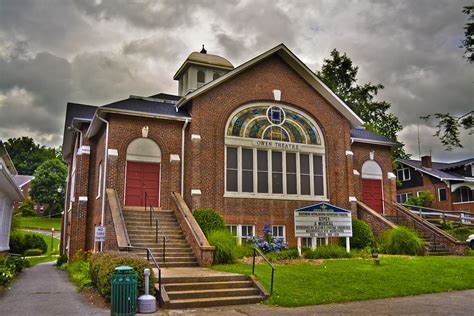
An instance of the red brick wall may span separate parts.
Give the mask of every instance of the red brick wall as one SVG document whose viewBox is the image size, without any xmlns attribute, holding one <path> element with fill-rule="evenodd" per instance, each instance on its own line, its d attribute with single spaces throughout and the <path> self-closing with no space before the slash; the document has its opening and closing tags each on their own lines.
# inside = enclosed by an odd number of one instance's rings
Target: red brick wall
<svg viewBox="0 0 474 316">
<path fill-rule="evenodd" d="M 232 198 L 224 198 L 224 145 L 225 127 L 227 120 L 233 111 L 242 105 L 257 101 L 265 101 L 274 102 L 272 90 L 279 89 L 282 93 L 282 103 L 299 109 L 309 114 L 320 126 L 326 146 L 326 157 L 328 193 L 331 203 L 345 208 L 349 208 L 347 179 L 352 177 L 347 172 L 345 151 L 350 149 L 350 124 L 342 115 L 285 63 L 278 57 L 272 57 L 228 81 L 196 98 L 188 109 L 193 119 L 186 136 L 186 147 L 187 153 L 185 167 L 185 199 L 192 210 L 198 207 L 213 207 L 222 215 L 227 223 L 255 224 L 259 235 L 264 223 L 269 221 L 275 224 L 285 224 L 287 239 L 291 245 L 295 245 L 293 215 L 295 209 L 307 205 L 313 204 L 315 201 L 298 201 Z M 203 192 L 199 200 L 193 200 L 190 194 L 191 189 L 199 189 Z M 191 142 L 190 134 L 199 134 L 202 138 L 200 142 Z"/>
</svg>

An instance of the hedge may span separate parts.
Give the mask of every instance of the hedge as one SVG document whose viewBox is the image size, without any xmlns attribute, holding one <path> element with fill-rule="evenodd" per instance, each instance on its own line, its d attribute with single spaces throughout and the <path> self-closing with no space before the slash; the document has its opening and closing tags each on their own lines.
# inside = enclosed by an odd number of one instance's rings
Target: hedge
<svg viewBox="0 0 474 316">
<path fill-rule="evenodd" d="M 225 230 L 226 228 L 223 218 L 218 214 L 216 213 L 214 209 L 210 208 L 201 208 L 194 210 L 193 215 L 206 237 L 213 231 L 218 230 Z"/>
<path fill-rule="evenodd" d="M 125 254 L 122 252 L 108 252 L 104 253 L 98 253 L 89 257 L 89 267 L 92 283 L 98 290 L 100 294 L 110 301 L 111 295 L 111 277 L 116 267 L 123 266 L 131 266 L 138 275 L 138 294 L 144 293 L 145 280 L 144 273 L 144 268 L 152 269 L 152 266 L 144 259 L 131 254 Z M 150 295 L 153 295 L 155 291 L 154 286 L 156 282 L 155 280 L 154 273 L 150 273 L 150 287 L 149 285 Z"/>
</svg>

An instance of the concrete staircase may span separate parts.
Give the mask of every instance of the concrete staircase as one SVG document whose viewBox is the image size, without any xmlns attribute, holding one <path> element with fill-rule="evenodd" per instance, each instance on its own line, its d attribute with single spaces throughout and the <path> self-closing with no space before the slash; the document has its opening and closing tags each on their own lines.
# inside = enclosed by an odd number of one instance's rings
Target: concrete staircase
<svg viewBox="0 0 474 316">
<path fill-rule="evenodd" d="M 165 303 L 165 308 L 176 309 L 233 305 L 250 304 L 254 304 L 262 301 L 267 294 L 263 294 L 249 276 L 219 272 L 203 268 L 192 268 L 187 271 L 182 269 L 177 271 L 172 271 L 178 269 L 168 269 L 171 271 L 164 271 L 165 275 L 162 280 L 168 299 Z"/>
<path fill-rule="evenodd" d="M 393 216 L 383 216 L 388 220 L 398 225 L 409 227 L 414 229 L 417 233 L 419 237 L 423 240 L 426 251 L 425 254 L 432 256 L 450 255 L 452 254 L 448 248 L 443 244 L 441 244 L 439 238 L 437 240 L 433 233 L 429 233 L 424 230 L 418 230 L 416 224 L 406 218 Z"/>
<path fill-rule="evenodd" d="M 160 267 L 195 267 L 199 266 L 198 262 L 185 238 L 173 212 L 170 210 L 156 210 L 155 214 L 159 222 L 159 230 L 158 243 L 156 240 L 155 223 L 150 227 L 150 216 L 149 212 L 145 212 L 143 208 L 133 207 L 124 207 L 123 211 L 123 215 L 131 245 L 133 246 L 149 248 L 157 260 Z M 165 260 L 163 260 L 163 235 L 167 237 L 165 253 Z M 134 250 L 134 252 L 146 258 L 146 250 Z"/>
</svg>

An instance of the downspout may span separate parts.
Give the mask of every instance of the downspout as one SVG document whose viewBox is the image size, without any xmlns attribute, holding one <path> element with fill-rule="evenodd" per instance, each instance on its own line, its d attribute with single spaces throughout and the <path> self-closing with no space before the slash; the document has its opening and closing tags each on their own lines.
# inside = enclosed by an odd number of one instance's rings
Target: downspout
<svg viewBox="0 0 474 316">
<path fill-rule="evenodd" d="M 71 194 L 68 194 L 69 187 L 70 173 L 70 166 L 68 163 L 68 169 L 66 181 L 65 196 L 64 206 L 63 215 L 64 216 L 63 223 L 62 232 L 61 234 L 62 254 L 65 254 L 66 250 L 66 245 L 67 245 L 66 241 L 67 227 L 67 219 L 68 215 L 67 208 L 68 196 Z"/>
<path fill-rule="evenodd" d="M 180 192 L 182 197 L 183 197 L 184 191 L 184 167 L 185 157 L 184 159 L 185 151 L 185 130 L 190 120 L 186 119 L 182 129 L 182 142 L 181 161 L 181 187 Z"/>
<path fill-rule="evenodd" d="M 96 114 L 96 117 L 100 120 L 106 124 L 106 133 L 104 155 L 104 162 L 103 179 L 103 183 L 101 195 L 102 202 L 101 209 L 101 226 L 104 226 L 105 206 L 105 199 L 106 199 L 105 195 L 106 191 L 107 175 L 108 153 L 109 128 L 109 122 Z M 100 242 L 100 252 L 102 252 L 103 248 L 103 242 Z"/>
</svg>

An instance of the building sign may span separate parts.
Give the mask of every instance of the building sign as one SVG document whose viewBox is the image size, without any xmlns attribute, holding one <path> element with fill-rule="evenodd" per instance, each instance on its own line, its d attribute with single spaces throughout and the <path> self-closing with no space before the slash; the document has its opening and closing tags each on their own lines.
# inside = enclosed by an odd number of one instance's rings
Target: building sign
<svg viewBox="0 0 474 316">
<path fill-rule="evenodd" d="M 284 150 L 297 151 L 301 150 L 300 145 L 292 143 L 288 143 L 276 141 L 264 140 L 253 140 L 252 142 L 254 146 L 262 148 L 271 149 Z"/>
<path fill-rule="evenodd" d="M 104 242 L 105 240 L 106 231 L 106 227 L 104 226 L 95 226 L 95 242 Z"/>
<path fill-rule="evenodd" d="M 329 237 L 352 237 L 352 224 L 351 211 L 343 209 L 327 203 L 320 203 L 295 210 L 294 216 L 295 228 L 295 237 L 316 237 L 320 238 Z"/>
</svg>

